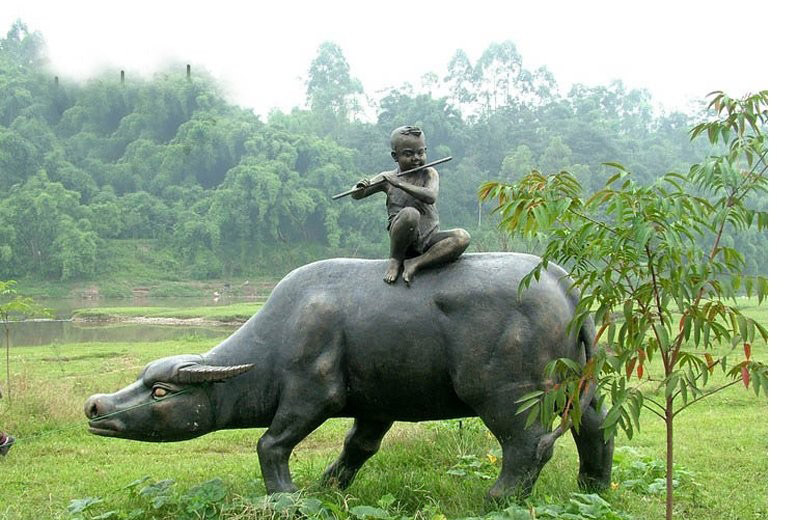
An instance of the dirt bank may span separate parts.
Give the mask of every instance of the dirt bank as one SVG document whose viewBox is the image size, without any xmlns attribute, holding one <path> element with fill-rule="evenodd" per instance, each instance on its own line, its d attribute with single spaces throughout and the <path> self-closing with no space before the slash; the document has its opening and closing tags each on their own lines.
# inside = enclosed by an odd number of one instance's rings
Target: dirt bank
<svg viewBox="0 0 800 520">
<path fill-rule="evenodd" d="M 224 326 L 239 325 L 243 324 L 246 320 L 241 320 L 233 319 L 229 321 L 210 320 L 203 318 L 177 318 L 155 317 L 128 317 L 104 315 L 106 316 L 80 317 L 73 317 L 72 321 L 78 323 L 128 323 L 139 324 L 162 325 L 197 326 Z"/>
</svg>

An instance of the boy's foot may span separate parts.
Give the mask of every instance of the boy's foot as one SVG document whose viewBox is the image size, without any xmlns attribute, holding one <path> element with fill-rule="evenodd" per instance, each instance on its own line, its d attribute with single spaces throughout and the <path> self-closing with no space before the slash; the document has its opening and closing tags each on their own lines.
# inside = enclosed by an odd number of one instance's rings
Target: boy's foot
<svg viewBox="0 0 800 520">
<path fill-rule="evenodd" d="M 5 437 L 0 445 L 0 455 L 4 457 L 14 443 L 16 439 L 10 435 L 5 435 Z"/>
<path fill-rule="evenodd" d="M 404 262 L 403 277 L 406 285 L 410 285 L 411 281 L 412 281 L 415 274 L 418 269 L 418 261 L 417 261 L 419 257 L 415 257 Z"/>
<path fill-rule="evenodd" d="M 399 276 L 403 266 L 403 261 L 393 258 L 389 258 L 389 266 L 384 277 L 384 282 L 391 284 L 395 282 Z"/>
</svg>

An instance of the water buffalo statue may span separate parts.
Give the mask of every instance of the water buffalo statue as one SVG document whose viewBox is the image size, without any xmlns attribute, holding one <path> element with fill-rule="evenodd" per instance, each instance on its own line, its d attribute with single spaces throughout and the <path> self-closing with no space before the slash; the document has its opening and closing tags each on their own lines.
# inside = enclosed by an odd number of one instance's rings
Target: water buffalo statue
<svg viewBox="0 0 800 520">
<path fill-rule="evenodd" d="M 184 440 L 222 429 L 269 427 L 256 446 L 261 469 L 268 492 L 295 491 L 287 462 L 294 447 L 330 417 L 353 417 L 355 422 L 345 439 L 342 454 L 325 470 L 324 481 L 345 488 L 366 460 L 375 453 L 394 421 L 419 421 L 479 416 L 502 446 L 502 470 L 488 496 L 499 497 L 528 492 L 552 453 L 553 433 L 537 423 L 525 429 L 525 414 L 517 414 L 517 400 L 525 393 L 545 387 L 544 367 L 552 359 L 566 356 L 583 364 L 592 354 L 593 324 L 585 323 L 577 338 L 565 331 L 577 304 L 563 270 L 553 264 L 518 297 L 518 283 L 540 260 L 535 256 L 510 253 L 467 254 L 453 264 L 420 272 L 411 286 L 384 284 L 385 260 L 335 259 L 316 262 L 294 270 L 277 285 L 264 306 L 230 337 L 203 355 L 177 355 L 149 363 L 135 382 L 115 393 L 91 396 L 84 406 L 92 434 L 155 442 Z M 600 427 L 603 417 L 588 397 L 580 430 L 572 432 L 580 457 L 579 482 L 583 487 L 604 488 L 610 483 L 613 441 L 605 442 Z"/>
</svg>

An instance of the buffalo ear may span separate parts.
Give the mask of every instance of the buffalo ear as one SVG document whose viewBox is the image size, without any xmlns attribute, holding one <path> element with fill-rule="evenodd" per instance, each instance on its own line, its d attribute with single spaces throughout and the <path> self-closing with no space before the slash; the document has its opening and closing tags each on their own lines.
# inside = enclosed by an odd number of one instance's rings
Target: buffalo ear
<svg viewBox="0 0 800 520">
<path fill-rule="evenodd" d="M 217 382 L 223 381 L 248 371 L 254 367 L 254 364 L 248 364 L 229 366 L 214 366 L 194 364 L 179 368 L 174 380 L 180 384 L 185 384 Z"/>
</svg>

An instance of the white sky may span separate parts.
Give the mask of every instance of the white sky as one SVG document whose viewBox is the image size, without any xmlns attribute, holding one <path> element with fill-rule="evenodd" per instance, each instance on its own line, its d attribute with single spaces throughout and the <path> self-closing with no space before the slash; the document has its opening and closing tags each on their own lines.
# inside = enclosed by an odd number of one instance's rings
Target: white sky
<svg viewBox="0 0 800 520">
<path fill-rule="evenodd" d="M 458 47 L 465 50 L 473 63 L 490 43 L 514 40 L 529 70 L 545 65 L 553 72 L 563 93 L 575 82 L 596 85 L 620 78 L 628 88 L 647 88 L 665 109 L 683 109 L 687 100 L 699 98 L 719 88 L 737 94 L 770 86 L 766 75 L 740 74 L 740 64 L 763 54 L 763 50 L 747 41 L 737 43 L 721 36 L 730 31 L 735 39 L 748 39 L 752 33 L 731 28 L 730 20 L 752 21 L 757 15 L 751 3 L 740 1 L 601 2 L 471 1 L 388 2 L 346 1 L 313 2 L 298 0 L 270 4 L 232 0 L 209 3 L 181 0 L 89 1 L 0 0 L 0 29 L 4 34 L 17 17 L 45 36 L 55 75 L 87 79 L 105 68 L 135 76 L 148 75 L 169 61 L 208 69 L 225 87 L 231 100 L 266 115 L 273 106 L 286 110 L 304 102 L 304 77 L 320 43 L 329 39 L 341 46 L 355 77 L 361 80 L 368 94 L 416 80 L 430 70 L 443 77 L 448 62 Z M 733 44 L 737 49 L 709 60 L 709 52 Z"/>
<path fill-rule="evenodd" d="M 796 238 L 770 241 L 770 271 L 774 279 L 770 328 L 773 350 L 773 368 L 770 422 L 770 446 L 783 454 L 770 458 L 770 512 L 775 514 L 795 491 L 785 473 L 799 464 L 796 448 L 786 449 L 785 438 L 796 433 L 797 401 L 786 396 L 798 367 L 797 331 L 788 328 L 798 307 L 780 304 L 798 299 L 795 263 L 797 229 L 792 203 L 797 167 L 792 151 L 796 146 L 798 112 L 791 97 L 798 50 L 798 19 L 790 2 L 728 0 L 614 1 L 511 2 L 506 0 L 405 2 L 288 0 L 256 8 L 260 2 L 229 1 L 209 3 L 182 0 L 82 1 L 0 0 L 0 30 L 4 34 L 17 17 L 45 36 L 55 75 L 79 79 L 91 77 L 103 68 L 124 69 L 128 77 L 147 76 L 168 61 L 191 65 L 208 70 L 225 86 L 231 100 L 266 115 L 274 107 L 286 110 L 304 102 L 304 77 L 320 43 L 329 39 L 341 46 L 355 76 L 373 96 L 382 89 L 416 81 L 429 70 L 443 75 L 456 49 L 464 48 L 473 63 L 491 42 L 514 41 L 531 71 L 545 64 L 555 76 L 563 93 L 575 82 L 598 86 L 620 78 L 628 88 L 648 88 L 656 103 L 668 109 L 685 109 L 685 103 L 719 88 L 735 95 L 767 87 L 772 97 L 771 137 L 780 169 L 773 171 L 770 199 L 772 236 Z"/>
</svg>

